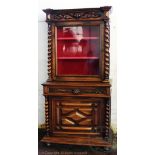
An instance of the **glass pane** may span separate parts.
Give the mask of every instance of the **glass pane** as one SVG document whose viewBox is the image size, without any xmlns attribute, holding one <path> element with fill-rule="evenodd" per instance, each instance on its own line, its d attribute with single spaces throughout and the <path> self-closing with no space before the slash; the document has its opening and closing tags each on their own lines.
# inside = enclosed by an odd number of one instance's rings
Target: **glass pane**
<svg viewBox="0 0 155 155">
<path fill-rule="evenodd" d="M 99 73 L 99 37 L 100 33 L 99 30 L 99 26 L 74 26 L 70 27 L 58 27 L 57 30 L 57 75 L 98 75 Z"/>
</svg>

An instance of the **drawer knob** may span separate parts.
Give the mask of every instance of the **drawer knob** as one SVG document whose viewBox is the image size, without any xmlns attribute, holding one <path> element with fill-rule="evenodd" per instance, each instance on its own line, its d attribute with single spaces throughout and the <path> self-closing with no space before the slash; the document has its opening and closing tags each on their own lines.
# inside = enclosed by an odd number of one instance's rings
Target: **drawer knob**
<svg viewBox="0 0 155 155">
<path fill-rule="evenodd" d="M 97 89 L 95 90 L 96 94 L 102 94 L 102 90 L 101 89 Z"/>
<path fill-rule="evenodd" d="M 74 94 L 79 94 L 80 93 L 80 89 L 73 89 L 72 92 Z"/>
</svg>

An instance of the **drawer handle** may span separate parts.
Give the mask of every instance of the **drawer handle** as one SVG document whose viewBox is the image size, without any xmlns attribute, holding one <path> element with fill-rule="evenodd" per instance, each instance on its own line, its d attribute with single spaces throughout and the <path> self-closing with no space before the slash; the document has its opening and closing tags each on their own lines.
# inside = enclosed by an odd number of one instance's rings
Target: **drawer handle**
<svg viewBox="0 0 155 155">
<path fill-rule="evenodd" d="M 73 89 L 72 92 L 74 94 L 79 94 L 80 93 L 80 89 Z"/>
</svg>

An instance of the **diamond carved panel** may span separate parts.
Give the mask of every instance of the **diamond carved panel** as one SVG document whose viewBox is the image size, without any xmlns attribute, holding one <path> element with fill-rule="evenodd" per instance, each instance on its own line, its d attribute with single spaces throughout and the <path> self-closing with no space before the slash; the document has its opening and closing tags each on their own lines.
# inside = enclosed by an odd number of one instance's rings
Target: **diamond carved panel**
<svg viewBox="0 0 155 155">
<path fill-rule="evenodd" d="M 62 124 L 65 125 L 78 125 L 76 126 L 81 125 L 91 125 L 92 119 L 90 115 L 91 115 L 91 113 L 92 109 L 84 109 L 80 108 L 76 108 L 74 109 L 70 109 L 70 112 L 69 109 L 62 109 Z"/>
<path fill-rule="evenodd" d="M 78 121 L 82 119 L 83 118 L 87 118 L 85 116 L 77 111 L 76 111 L 71 114 L 66 117 L 72 118 L 74 121 Z"/>
</svg>

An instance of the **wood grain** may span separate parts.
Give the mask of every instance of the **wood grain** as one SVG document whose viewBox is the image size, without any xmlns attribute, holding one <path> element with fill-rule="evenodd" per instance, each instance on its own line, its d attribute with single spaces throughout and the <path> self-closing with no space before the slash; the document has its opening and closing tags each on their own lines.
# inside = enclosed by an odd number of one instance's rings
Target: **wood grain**
<svg viewBox="0 0 155 155">
<path fill-rule="evenodd" d="M 43 86 L 43 94 L 45 97 L 45 116 L 46 132 L 46 136 L 43 137 L 42 142 L 50 143 L 67 144 L 94 146 L 111 147 L 110 136 L 110 121 L 111 113 L 111 96 L 110 89 L 111 85 L 109 81 L 110 63 L 110 54 L 109 50 L 110 44 L 110 36 L 109 15 L 110 5 L 105 7 L 96 8 L 78 9 L 55 10 L 49 9 L 45 9 L 44 11 L 46 14 L 46 20 L 48 24 L 48 78 L 46 82 L 42 84 Z M 71 76 L 57 76 L 57 41 L 56 35 L 58 26 L 81 26 L 87 25 L 94 26 L 99 26 L 100 33 L 100 37 L 97 38 L 100 39 L 100 43 L 99 68 L 99 75 L 93 75 L 85 76 L 87 75 Z"/>
</svg>

